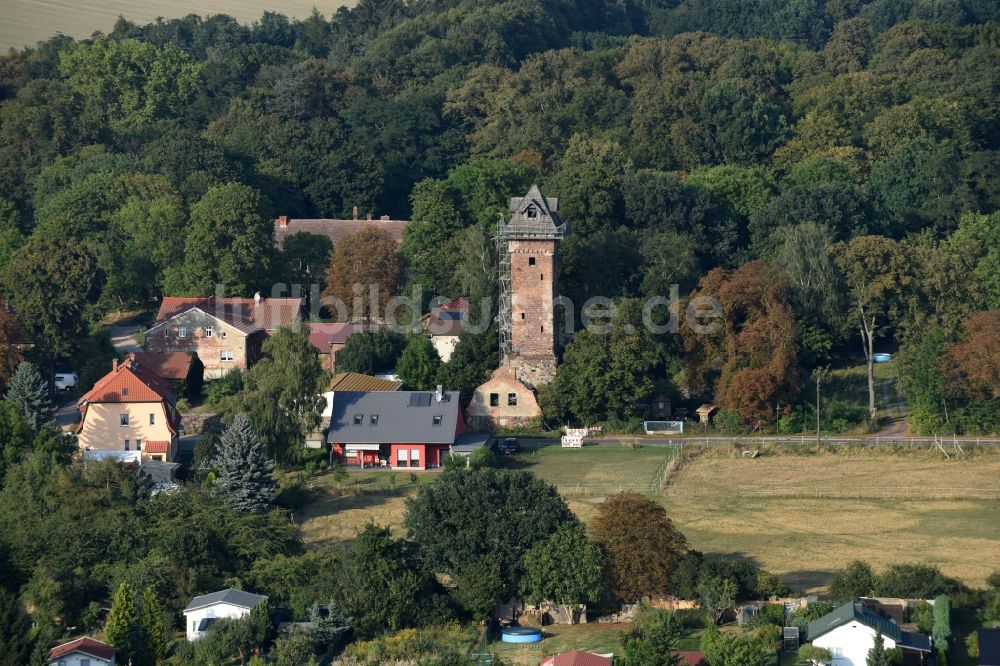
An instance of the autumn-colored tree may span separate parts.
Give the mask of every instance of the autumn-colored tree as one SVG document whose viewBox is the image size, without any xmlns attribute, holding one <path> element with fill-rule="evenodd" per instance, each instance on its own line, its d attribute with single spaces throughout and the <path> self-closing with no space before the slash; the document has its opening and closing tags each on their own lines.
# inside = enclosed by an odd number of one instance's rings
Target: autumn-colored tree
<svg viewBox="0 0 1000 666">
<path fill-rule="evenodd" d="M 965 342 L 947 347 L 940 361 L 941 372 L 945 379 L 944 383 L 952 394 L 971 400 L 986 400 L 1000 398 L 1000 310 L 978 312 L 969 317 L 964 324 Z"/>
<path fill-rule="evenodd" d="M 790 404 L 799 386 L 796 367 L 798 348 L 792 311 L 787 302 L 787 282 L 783 273 L 761 261 L 752 261 L 734 271 L 715 269 L 702 279 L 692 297 L 714 298 L 722 308 L 722 317 L 712 321 L 719 324 L 711 332 L 699 332 L 689 327 L 684 330 L 684 345 L 687 352 L 690 387 L 694 393 L 705 390 L 714 383 L 717 402 L 723 407 L 733 411 L 758 430 L 773 422 L 775 409 L 778 403 Z"/>
<path fill-rule="evenodd" d="M 678 562 L 687 550 L 687 540 L 671 521 L 662 505 L 636 493 L 619 493 L 609 498 L 599 507 L 590 527 L 590 537 L 605 550 L 609 574 L 609 585 L 613 593 L 627 603 L 633 603 L 646 596 L 666 593 L 670 578 Z"/>
<path fill-rule="evenodd" d="M 881 236 L 859 236 L 849 242 L 833 245 L 833 252 L 849 292 L 851 321 L 859 330 L 867 363 L 867 373 L 869 400 L 869 418 L 872 423 L 876 423 L 877 413 L 875 399 L 874 370 L 874 340 L 882 333 L 882 329 L 902 319 L 906 294 L 912 290 L 913 281 L 910 266 L 902 247 L 894 240 Z"/>
<path fill-rule="evenodd" d="M 382 318 L 382 310 L 396 292 L 400 282 L 402 269 L 395 241 L 386 233 L 373 229 L 365 229 L 338 242 L 334 248 L 326 276 L 326 286 L 323 294 L 324 304 L 336 311 L 330 313 L 339 318 L 372 320 Z M 356 298 L 360 303 L 360 307 L 355 307 Z"/>
</svg>

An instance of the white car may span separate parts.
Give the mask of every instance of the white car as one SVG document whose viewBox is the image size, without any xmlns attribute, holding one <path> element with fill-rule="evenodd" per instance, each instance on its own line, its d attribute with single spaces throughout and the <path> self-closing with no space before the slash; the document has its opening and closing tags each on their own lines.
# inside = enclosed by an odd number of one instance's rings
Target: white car
<svg viewBox="0 0 1000 666">
<path fill-rule="evenodd" d="M 75 388 L 77 384 L 78 377 L 75 372 L 61 372 L 55 374 L 55 387 L 60 390 L 69 390 Z"/>
</svg>

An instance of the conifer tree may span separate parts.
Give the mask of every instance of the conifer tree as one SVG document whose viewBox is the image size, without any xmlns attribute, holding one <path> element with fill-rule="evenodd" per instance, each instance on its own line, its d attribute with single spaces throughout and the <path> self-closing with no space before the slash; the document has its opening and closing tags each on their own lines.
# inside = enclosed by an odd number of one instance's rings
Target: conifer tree
<svg viewBox="0 0 1000 666">
<path fill-rule="evenodd" d="M 254 431 L 248 415 L 242 412 L 235 416 L 231 425 L 222 436 L 214 462 L 217 475 L 212 487 L 215 494 L 234 510 L 243 513 L 261 513 L 269 510 L 275 487 L 273 477 L 274 463 L 265 457 L 263 446 Z"/>
<path fill-rule="evenodd" d="M 165 656 L 167 639 L 167 629 L 164 625 L 162 611 L 155 590 L 149 586 L 143 590 L 140 601 L 139 625 L 143 634 L 144 660 L 149 664 L 156 664 Z"/>
<path fill-rule="evenodd" d="M 321 607 L 318 602 L 311 606 L 309 612 L 309 619 L 313 626 L 313 634 L 315 639 L 325 650 L 337 646 L 351 627 L 351 620 L 345 617 L 339 607 L 334 601 L 330 600 L 325 607 Z"/>
<path fill-rule="evenodd" d="M 891 657 L 885 648 L 883 636 L 881 632 L 877 632 L 875 637 L 874 646 L 868 651 L 866 662 L 868 666 L 891 666 Z"/>
<path fill-rule="evenodd" d="M 141 631 L 139 626 L 135 601 L 135 594 L 131 586 L 126 582 L 122 582 L 115 592 L 112 603 L 112 607 L 105 625 L 105 640 L 119 649 L 118 659 L 122 663 L 128 663 L 129 658 L 141 652 Z"/>
<path fill-rule="evenodd" d="M 32 427 L 37 430 L 43 425 L 51 421 L 55 410 L 49 398 L 45 381 L 35 366 L 27 362 L 22 362 L 16 368 L 10 380 L 6 399 L 16 404 Z"/>
</svg>

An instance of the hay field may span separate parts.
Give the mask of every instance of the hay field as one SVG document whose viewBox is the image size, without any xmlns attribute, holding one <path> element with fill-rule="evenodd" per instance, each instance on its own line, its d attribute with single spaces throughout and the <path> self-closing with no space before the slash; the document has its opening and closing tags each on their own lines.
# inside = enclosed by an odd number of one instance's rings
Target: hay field
<svg viewBox="0 0 1000 666">
<path fill-rule="evenodd" d="M 275 11 L 290 17 L 303 19 L 309 16 L 314 6 L 328 19 L 340 6 L 353 6 L 356 0 L 338 0 L 321 2 L 314 0 L 284 0 L 280 2 L 263 0 L 146 0 L 142 3 L 131 0 L 0 0 L 0 48 L 32 46 L 37 42 L 61 33 L 78 39 L 90 37 L 94 31 L 110 32 L 119 15 L 140 24 L 151 22 L 158 17 L 177 18 L 192 14 L 207 16 L 215 14 L 229 14 L 242 23 L 251 23 L 259 19 L 264 11 Z"/>
<path fill-rule="evenodd" d="M 939 452 L 878 449 L 853 448 L 812 454 L 768 451 L 758 459 L 742 458 L 730 449 L 701 451 L 681 464 L 662 497 L 668 512 L 696 549 L 718 553 L 736 553 L 749 556 L 796 588 L 815 589 L 826 584 L 832 572 L 853 559 L 864 559 L 879 569 L 889 564 L 910 561 L 933 564 L 970 585 L 983 585 L 990 572 L 1000 570 L 1000 451 L 976 451 L 965 459 L 944 460 Z"/>
</svg>

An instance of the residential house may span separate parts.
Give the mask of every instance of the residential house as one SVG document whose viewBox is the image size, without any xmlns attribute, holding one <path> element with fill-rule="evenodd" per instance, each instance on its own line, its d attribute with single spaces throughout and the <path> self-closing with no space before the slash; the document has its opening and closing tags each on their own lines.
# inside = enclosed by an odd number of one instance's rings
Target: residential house
<svg viewBox="0 0 1000 666">
<path fill-rule="evenodd" d="M 334 396 L 337 391 L 348 392 L 381 391 L 397 391 L 403 384 L 397 380 L 391 380 L 353 372 L 337 373 L 332 379 L 329 390 L 323 394 L 324 403 L 319 426 L 316 431 L 307 436 L 305 444 L 307 448 L 317 449 L 322 447 L 326 433 L 330 425 L 333 409 Z"/>
<path fill-rule="evenodd" d="M 176 456 L 179 438 L 180 418 L 173 393 L 169 389 L 168 382 L 140 364 L 133 353 L 120 363 L 114 359 L 112 371 L 97 381 L 91 389 L 79 399 L 78 404 L 81 414 L 81 420 L 77 428 L 78 444 L 83 455 L 90 458 L 113 457 L 123 461 L 135 461 L 148 460 L 172 462 Z"/>
<path fill-rule="evenodd" d="M 240 590 L 230 588 L 200 596 L 194 597 L 184 609 L 185 623 L 187 639 L 193 641 L 203 637 L 213 622 L 218 619 L 237 619 L 247 616 L 255 605 L 268 597 Z"/>
<path fill-rule="evenodd" d="M 681 658 L 680 666 L 708 666 L 708 662 L 703 652 L 697 651 L 675 651 L 672 655 Z"/>
<path fill-rule="evenodd" d="M 540 666 L 612 666 L 613 662 L 613 656 L 598 654 L 582 651 L 571 651 L 550 656 L 545 658 L 540 662 Z"/>
<path fill-rule="evenodd" d="M 348 338 L 355 333 L 366 330 L 366 326 L 362 324 L 346 323 L 317 323 L 311 322 L 306 324 L 309 331 L 309 341 L 319 354 L 323 367 L 336 373 L 336 353 L 344 347 Z"/>
<path fill-rule="evenodd" d="M 196 298 L 164 297 L 158 312 L 155 323 L 145 334 L 145 348 L 147 352 L 196 352 L 204 365 L 205 379 L 218 379 L 234 368 L 248 368 L 260 358 L 263 341 L 280 327 L 293 325 L 302 318 L 303 302 L 301 298 L 262 298 L 258 292 L 253 298 Z"/>
<path fill-rule="evenodd" d="M 978 630 L 979 666 L 1000 666 L 1000 628 L 982 628 Z"/>
<path fill-rule="evenodd" d="M 905 631 L 892 619 L 865 608 L 861 603 L 852 601 L 840 606 L 830 613 L 810 623 L 807 628 L 806 639 L 816 646 L 828 649 L 833 657 L 831 666 L 866 666 L 868 652 L 873 647 L 876 634 L 882 633 L 886 649 L 901 648 L 904 665 L 924 664 L 933 651 L 930 637 L 914 632 Z"/>
<path fill-rule="evenodd" d="M 465 429 L 457 391 L 444 392 L 439 386 L 437 392 L 399 391 L 334 392 L 327 442 L 331 445 L 333 455 L 346 464 L 353 466 L 421 470 L 440 466 L 449 450 Z"/>
<path fill-rule="evenodd" d="M 458 297 L 438 306 L 431 308 L 430 312 L 422 317 L 421 322 L 423 328 L 427 333 L 442 362 L 448 363 L 458 342 L 460 334 L 467 323 L 470 305 L 469 300 L 463 297 Z"/>
<path fill-rule="evenodd" d="M 328 237 L 334 246 L 341 240 L 367 229 L 374 229 L 385 233 L 399 244 L 402 239 L 403 230 L 410 220 L 394 220 L 384 215 L 374 220 L 370 214 L 364 219 L 359 219 L 357 206 L 353 210 L 353 219 L 298 219 L 281 216 L 274 220 L 274 236 L 276 247 L 282 249 L 286 237 L 301 232 Z"/>
<path fill-rule="evenodd" d="M 509 364 L 496 369 L 489 380 L 475 389 L 467 409 L 470 428 L 481 431 L 493 431 L 499 428 L 521 426 L 541 416 L 541 410 L 532 389 L 519 379 L 513 365 Z"/>
<path fill-rule="evenodd" d="M 88 637 L 82 637 L 55 647 L 50 650 L 46 660 L 47 666 L 115 666 L 116 660 L 117 648 L 101 641 Z"/>
</svg>

